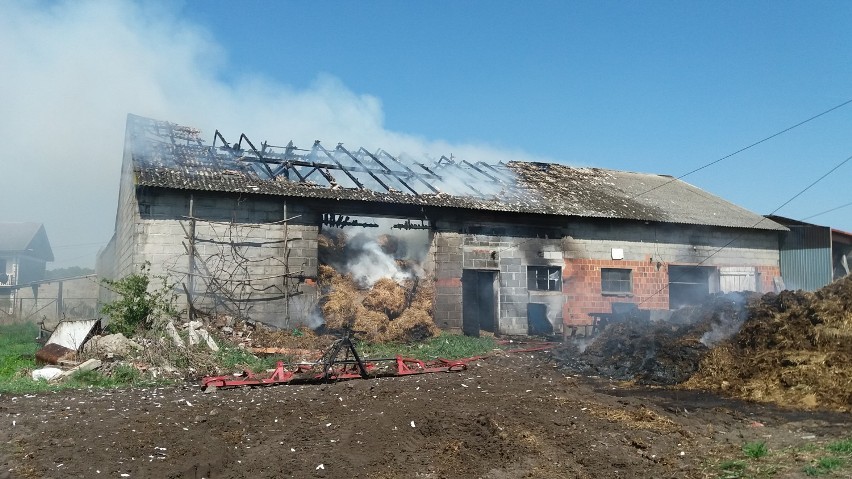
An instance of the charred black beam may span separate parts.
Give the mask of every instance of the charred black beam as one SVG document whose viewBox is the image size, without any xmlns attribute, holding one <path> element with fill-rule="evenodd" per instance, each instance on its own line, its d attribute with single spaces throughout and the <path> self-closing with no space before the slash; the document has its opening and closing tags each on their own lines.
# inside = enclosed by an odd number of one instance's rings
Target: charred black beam
<svg viewBox="0 0 852 479">
<path fill-rule="evenodd" d="M 484 176 L 493 181 L 503 183 L 503 181 L 489 174 L 475 165 L 471 163 L 466 160 L 462 160 L 462 163 L 467 165 Z"/>
<path fill-rule="evenodd" d="M 257 150 L 257 149 L 247 136 L 243 133 L 240 137 L 238 144 L 241 150 L 242 141 L 245 140 L 246 142 L 257 157 L 262 160 L 264 156 L 263 157 L 263 152 Z M 266 162 L 261 161 L 260 163 L 268 174 L 270 179 L 276 178 L 271 169 Z M 266 150 L 266 144 L 264 141 L 263 146 L 263 150 Z"/>
<path fill-rule="evenodd" d="M 342 228 L 348 226 L 363 227 L 374 228 L 380 226 L 375 223 L 362 222 L 357 219 L 353 220 L 348 216 L 332 214 L 322 214 L 322 225 L 323 225 L 335 228 Z"/>
<path fill-rule="evenodd" d="M 427 230 L 430 228 L 429 225 L 423 223 L 421 219 L 421 224 L 414 224 L 409 218 L 403 223 L 398 223 L 391 226 L 395 229 L 416 230 Z"/>
<path fill-rule="evenodd" d="M 464 169 L 459 167 L 453 160 L 446 157 L 442 155 L 436 164 L 442 168 L 447 167 L 453 167 L 464 172 L 473 179 L 479 180 L 468 171 Z M 469 184 L 465 185 L 478 196 L 482 197 L 486 196 L 474 187 Z M 417 163 L 420 167 L 431 173 L 435 174 L 425 165 L 421 163 Z M 446 160 L 446 163 L 441 164 L 443 160 Z"/>
<path fill-rule="evenodd" d="M 514 181 L 514 176 L 510 173 L 503 171 L 499 170 L 492 165 L 480 161 L 476 163 L 476 164 L 495 173 L 503 176 L 503 178 L 513 183 Z"/>
<path fill-rule="evenodd" d="M 380 150 L 380 154 L 385 155 L 397 164 L 401 166 L 413 177 L 419 180 L 426 186 L 434 193 L 440 193 L 440 191 L 431 184 L 424 179 L 424 175 L 417 173 L 384 150 Z M 427 170 L 433 178 L 440 180 L 443 178 L 431 172 L 427 168 Z"/>
<path fill-rule="evenodd" d="M 375 162 L 383 168 L 383 172 L 387 177 L 395 179 L 413 194 L 418 197 L 419 193 L 401 178 L 397 175 L 392 172 L 392 170 L 374 155 L 362 147 L 358 151 L 368 156 Z"/>
<path fill-rule="evenodd" d="M 383 187 L 388 191 L 392 189 L 387 185 L 373 173 L 366 168 L 366 166 L 347 150 L 342 144 L 338 144 L 336 149 L 342 151 L 347 155 L 354 161 L 366 172 L 374 179 Z"/>
<path fill-rule="evenodd" d="M 317 139 L 314 146 L 320 150 L 336 164 L 356 185 L 360 189 L 365 189 L 364 185 L 349 171 L 349 168 L 345 167 L 338 161 L 336 157 L 323 147 Z"/>
</svg>

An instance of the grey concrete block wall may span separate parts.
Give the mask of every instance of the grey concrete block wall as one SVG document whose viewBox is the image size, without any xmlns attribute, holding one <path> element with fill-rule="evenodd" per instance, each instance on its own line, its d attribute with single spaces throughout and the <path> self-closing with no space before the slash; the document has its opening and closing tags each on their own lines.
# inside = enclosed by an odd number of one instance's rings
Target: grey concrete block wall
<svg viewBox="0 0 852 479">
<path fill-rule="evenodd" d="M 114 258 L 125 250 L 127 267 L 115 268 L 116 260 L 103 267 L 119 277 L 132 273 L 147 261 L 151 264 L 151 275 L 166 276 L 175 287 L 179 309 L 188 306 L 182 286 L 189 286 L 190 259 L 186 248 L 189 244 L 186 233 L 189 229 L 189 197 L 193 194 L 193 216 L 200 218 L 195 225 L 196 250 L 199 258 L 195 261 L 193 298 L 195 306 L 215 314 L 237 314 L 275 325 L 293 324 L 317 322 L 310 316 L 317 299 L 317 290 L 313 281 L 304 281 L 317 275 L 317 225 L 299 223 L 286 225 L 282 222 L 288 215 L 287 206 L 279 197 L 246 197 L 161 190 L 138 191 L 131 188 L 129 198 L 122 198 L 117 219 Z M 287 273 L 293 277 L 285 280 Z"/>
<path fill-rule="evenodd" d="M 436 296 L 434 310 L 434 322 L 443 329 L 454 330 L 460 330 L 462 325 L 462 315 L 461 311 L 462 297 L 462 289 L 461 284 L 463 256 L 462 250 L 463 238 L 458 232 L 433 232 L 430 238 L 429 257 L 432 263 L 427 269 L 431 269 L 434 279 Z"/>
<path fill-rule="evenodd" d="M 778 233 L 773 231 L 734 229 L 692 225 L 676 225 L 643 224 L 635 222 L 613 222 L 576 221 L 568 225 L 566 237 L 561 241 L 561 247 L 567 259 L 576 258 L 610 260 L 614 249 L 622 249 L 626 261 L 646 261 L 650 258 L 668 264 L 701 264 L 707 266 L 779 266 Z"/>
</svg>

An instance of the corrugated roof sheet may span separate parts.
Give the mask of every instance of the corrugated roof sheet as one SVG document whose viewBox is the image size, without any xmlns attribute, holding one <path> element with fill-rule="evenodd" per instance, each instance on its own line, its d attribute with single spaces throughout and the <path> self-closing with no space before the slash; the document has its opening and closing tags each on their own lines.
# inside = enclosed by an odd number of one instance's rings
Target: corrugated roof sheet
<svg viewBox="0 0 852 479">
<path fill-rule="evenodd" d="M 205 145 L 198 136 L 198 130 L 130 115 L 128 119 L 128 134 L 137 184 L 143 186 L 193 190 L 250 193 L 309 198 L 321 198 L 476 209 L 496 211 L 582 217 L 624 219 L 771 230 L 786 230 L 783 226 L 679 180 L 666 176 L 593 168 L 578 168 L 557 164 L 517 162 L 493 165 L 453 163 L 454 171 L 440 170 L 444 165 L 439 162 L 429 168 L 422 163 L 413 162 L 427 172 L 419 182 L 435 184 L 416 194 L 407 192 L 394 181 L 404 180 L 412 185 L 417 182 L 415 176 L 393 175 L 390 168 L 378 161 L 386 170 L 368 168 L 340 145 L 331 153 L 323 148 L 322 152 L 334 161 L 332 154 L 355 161 L 344 165 L 349 173 L 349 180 L 338 170 L 331 183 L 290 181 L 282 176 L 270 177 L 268 164 L 247 163 L 241 149 L 238 155 L 223 147 L 215 148 Z M 461 183 L 472 184 L 478 176 L 477 194 L 447 194 L 448 176 L 463 176 Z M 333 177 L 327 167 L 320 179 Z M 279 166 L 284 167 L 288 157 L 280 156 Z M 302 173 L 324 169 L 303 167 Z M 362 159 L 377 158 L 366 152 Z M 362 184 L 363 188 L 355 187 L 355 180 Z M 399 162 L 400 167 L 415 173 Z"/>
</svg>

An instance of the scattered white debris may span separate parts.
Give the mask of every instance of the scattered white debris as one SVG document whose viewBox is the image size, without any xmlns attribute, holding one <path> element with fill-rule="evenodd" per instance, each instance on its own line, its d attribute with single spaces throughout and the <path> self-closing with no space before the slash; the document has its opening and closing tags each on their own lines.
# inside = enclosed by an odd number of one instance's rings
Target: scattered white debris
<svg viewBox="0 0 852 479">
<path fill-rule="evenodd" d="M 54 367 L 45 367 L 39 369 L 33 370 L 31 374 L 33 380 L 38 380 L 43 379 L 49 381 L 58 377 L 63 373 L 62 369 Z"/>
<path fill-rule="evenodd" d="M 324 470 L 325 468 L 324 469 L 324 464 L 319 464 L 316 468 L 316 470 Z"/>
<path fill-rule="evenodd" d="M 413 428 L 417 427 L 415 425 L 415 421 L 412 420 L 410 423 L 411 427 Z"/>
</svg>

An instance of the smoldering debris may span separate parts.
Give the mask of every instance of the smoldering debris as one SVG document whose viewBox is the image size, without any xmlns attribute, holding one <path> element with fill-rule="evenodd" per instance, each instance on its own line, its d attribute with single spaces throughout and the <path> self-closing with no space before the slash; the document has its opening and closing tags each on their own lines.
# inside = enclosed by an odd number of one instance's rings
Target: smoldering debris
<svg viewBox="0 0 852 479">
<path fill-rule="evenodd" d="M 563 367 L 583 374 L 607 377 L 650 385 L 676 385 L 680 388 L 710 391 L 748 400 L 770 402 L 786 407 L 852 411 L 852 275 L 814 292 L 790 291 L 760 295 L 756 293 L 730 294 L 711 297 L 701 305 L 683 308 L 675 312 L 671 321 L 656 323 L 634 319 L 610 324 L 583 352 L 577 343 L 553 351 L 555 360 Z"/>
<path fill-rule="evenodd" d="M 581 374 L 606 377 L 621 380 L 634 380 L 640 384 L 653 385 L 674 385 L 687 380 L 698 368 L 700 361 L 709 351 L 709 337 L 717 340 L 727 332 L 734 333 L 743 322 L 745 305 L 750 295 L 739 293 L 731 293 L 723 295 L 714 295 L 700 305 L 680 308 L 666 321 L 654 322 L 638 316 L 628 316 L 609 325 L 591 342 L 570 343 L 565 347 L 556 350 L 552 353 L 560 365 Z"/>
</svg>

